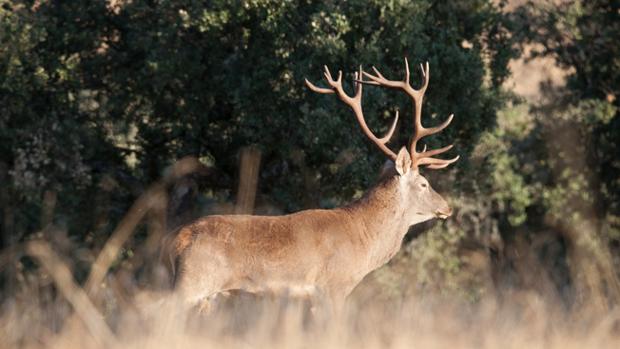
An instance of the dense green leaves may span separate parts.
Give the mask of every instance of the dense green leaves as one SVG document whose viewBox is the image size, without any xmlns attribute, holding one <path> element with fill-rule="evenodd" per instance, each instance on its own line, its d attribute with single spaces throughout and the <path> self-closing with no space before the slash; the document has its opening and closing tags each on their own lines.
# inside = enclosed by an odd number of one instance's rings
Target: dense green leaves
<svg viewBox="0 0 620 349">
<path fill-rule="evenodd" d="M 560 8 L 546 4 L 537 4 L 521 9 L 528 19 L 530 24 L 525 31 L 525 37 L 537 44 L 533 55 L 544 55 L 552 57 L 568 72 L 567 88 L 559 91 L 548 89 L 547 103 L 534 111 L 537 115 L 539 126 L 546 132 L 540 142 L 546 144 L 549 165 L 554 173 L 555 181 L 543 183 L 552 187 L 544 190 L 545 201 L 553 215 L 563 221 L 577 212 L 584 213 L 575 206 L 590 207 L 596 218 L 611 221 L 620 215 L 618 178 L 620 167 L 617 158 L 620 144 L 618 118 L 620 75 L 620 62 L 617 57 L 620 49 L 620 2 L 613 0 L 593 1 L 570 1 Z"/>
<path fill-rule="evenodd" d="M 357 66 L 377 65 L 389 77 L 397 78 L 403 75 L 403 56 L 414 62 L 430 61 L 432 78 L 425 107 L 426 123 L 435 125 L 452 112 L 457 116 L 448 132 L 428 141 L 432 147 L 455 139 L 458 152 L 466 157 L 481 132 L 493 126 L 497 109 L 502 106 L 499 85 L 507 76 L 506 62 L 514 53 L 507 35 L 510 24 L 496 6 L 486 1 L 433 2 L 429 1 L 232 1 L 159 1 L 121 2 L 112 9 L 103 2 L 55 2 L 1 1 L 0 102 L 0 159 L 8 168 L 13 198 L 24 203 L 39 201 L 44 190 L 58 191 L 60 197 L 87 198 L 98 191 L 102 178 L 114 178 L 124 202 L 137 193 L 135 189 L 154 181 L 168 164 L 186 154 L 209 159 L 225 180 L 206 184 L 212 190 L 231 190 L 237 169 L 236 152 L 245 145 L 257 145 L 264 151 L 260 190 L 287 210 L 295 210 L 305 206 L 334 205 L 350 199 L 370 184 L 384 158 L 363 137 L 348 110 L 331 96 L 311 94 L 302 83 L 305 76 L 320 84 L 323 64 L 344 71 L 348 82 Z M 378 132 L 386 131 L 389 117 L 398 109 L 410 112 L 410 101 L 392 91 L 367 88 L 365 92 L 365 112 L 372 128 Z M 396 146 L 405 143 L 410 134 L 410 118 L 404 116 Z M 81 234 L 92 228 L 92 218 L 68 227 Z M 60 206 L 59 217 L 75 216 L 75 205 Z M 38 225 L 34 222 L 19 229 L 26 231 Z"/>
</svg>

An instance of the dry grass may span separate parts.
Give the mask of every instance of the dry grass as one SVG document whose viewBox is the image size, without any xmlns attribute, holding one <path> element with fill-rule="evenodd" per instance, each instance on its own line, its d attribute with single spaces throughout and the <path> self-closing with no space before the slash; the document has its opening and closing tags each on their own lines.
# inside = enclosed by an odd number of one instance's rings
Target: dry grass
<svg viewBox="0 0 620 349">
<path fill-rule="evenodd" d="M 616 311 L 603 315 L 568 311 L 544 302 L 541 298 L 529 293 L 515 294 L 501 304 L 492 299 L 486 299 L 473 306 L 446 299 L 431 297 L 401 301 L 371 302 L 357 305 L 353 299 L 342 319 L 316 320 L 303 302 L 267 297 L 261 299 L 247 294 L 220 300 L 218 307 L 207 315 L 178 313 L 174 305 L 160 299 L 146 302 L 133 301 L 132 305 L 110 312 L 105 318 L 81 299 L 85 292 L 72 286 L 72 281 L 63 276 L 65 267 L 56 263 L 48 264 L 55 281 L 67 283 L 59 288 L 64 295 L 37 294 L 33 286 L 13 299 L 5 300 L 0 319 L 0 347 L 5 348 L 104 348 L 291 348 L 409 348 L 413 347 L 430 348 L 617 348 L 620 344 L 620 312 Z M 75 312 L 71 311 L 66 299 L 72 304 Z M 40 245 L 31 248 L 45 249 Z"/>
</svg>

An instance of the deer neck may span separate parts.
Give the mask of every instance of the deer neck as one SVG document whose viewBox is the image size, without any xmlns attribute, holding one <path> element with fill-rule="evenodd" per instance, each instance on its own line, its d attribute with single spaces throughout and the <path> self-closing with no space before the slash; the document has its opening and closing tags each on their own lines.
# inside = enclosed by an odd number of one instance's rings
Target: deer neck
<svg viewBox="0 0 620 349">
<path fill-rule="evenodd" d="M 363 223 L 358 231 L 351 232 L 367 253 L 367 257 L 369 272 L 385 264 L 400 250 L 403 239 L 412 224 L 410 217 L 405 216 L 408 203 L 401 191 L 398 178 L 394 177 L 382 181 L 359 200 L 351 204 L 348 209 L 354 220 Z"/>
</svg>

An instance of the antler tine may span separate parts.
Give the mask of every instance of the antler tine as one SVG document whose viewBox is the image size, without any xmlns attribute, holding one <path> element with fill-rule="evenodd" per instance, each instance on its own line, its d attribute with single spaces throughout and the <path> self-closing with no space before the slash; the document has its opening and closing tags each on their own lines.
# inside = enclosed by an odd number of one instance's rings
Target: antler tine
<svg viewBox="0 0 620 349">
<path fill-rule="evenodd" d="M 405 83 L 409 85 L 410 81 L 410 71 L 407 57 L 404 58 L 405 65 L 405 69 L 406 73 L 405 78 Z"/>
<path fill-rule="evenodd" d="M 334 80 L 327 66 L 325 66 L 324 76 L 328 85 L 332 88 L 323 88 L 315 86 L 306 79 L 306 85 L 313 91 L 320 93 L 327 94 L 336 93 L 341 101 L 348 105 L 352 109 L 361 128 L 365 135 L 391 159 L 396 161 L 397 155 L 386 146 L 394 133 L 398 119 L 398 114 L 397 112 L 394 122 L 384 137 L 378 138 L 369 128 L 364 117 L 361 102 L 362 96 L 363 82 L 361 79 L 363 72 L 361 68 L 354 76 L 355 87 L 356 91 L 353 97 L 349 96 L 344 90 L 342 84 L 342 71 L 339 71 L 338 78 Z"/>
<path fill-rule="evenodd" d="M 359 71 L 354 73 L 354 80 L 353 78 L 354 83 L 354 87 L 356 92 L 356 96 L 359 95 L 361 95 L 362 91 L 362 84 L 359 80 L 361 79 L 362 73 L 362 67 L 360 64 L 359 69 Z"/>
<path fill-rule="evenodd" d="M 418 140 L 421 138 L 441 132 L 444 129 L 450 124 L 454 117 L 454 114 L 452 114 L 442 123 L 434 127 L 424 128 L 426 127 L 421 127 L 418 132 L 419 136 L 417 139 Z"/>
<path fill-rule="evenodd" d="M 449 145 L 441 148 L 428 151 L 426 151 L 426 144 L 422 152 L 421 152 L 418 154 L 422 157 L 430 157 L 438 155 L 445 152 L 449 150 L 453 147 L 453 145 Z"/>
<path fill-rule="evenodd" d="M 305 81 L 305 83 L 309 89 L 315 92 L 323 94 L 332 94 L 336 92 L 332 89 L 328 88 L 322 88 L 318 87 L 311 83 L 308 79 L 304 79 Z"/>
<path fill-rule="evenodd" d="M 395 116 L 391 126 L 387 133 L 386 133 L 384 137 L 380 138 L 379 141 L 385 144 L 385 143 L 389 142 L 395 131 L 399 118 L 399 111 L 397 110 L 395 114 Z"/>
<path fill-rule="evenodd" d="M 323 94 L 332 94 L 336 91 L 332 88 L 324 88 L 318 87 L 312 83 L 306 78 L 304 79 L 305 83 L 309 89 L 315 92 Z M 325 71 L 324 72 L 325 79 L 329 81 L 334 81 L 331 79 L 331 75 L 327 66 L 324 66 Z"/>
<path fill-rule="evenodd" d="M 422 85 L 419 90 L 425 90 L 427 87 L 430 76 L 430 67 L 428 62 L 424 62 L 426 63 L 424 65 L 420 63 L 420 69 L 422 74 L 423 80 L 424 78 Z M 409 74 L 409 68 L 407 58 L 405 58 L 406 72 L 408 76 Z"/>
<path fill-rule="evenodd" d="M 460 157 L 461 156 L 457 156 L 453 158 L 448 160 L 442 160 L 442 162 L 439 162 L 435 164 L 428 165 L 427 168 L 435 170 L 436 169 L 442 169 L 457 161 Z M 438 160 L 440 159 L 435 159 Z"/>
<path fill-rule="evenodd" d="M 383 86 L 392 88 L 403 89 L 409 92 L 414 90 L 410 86 L 403 81 L 395 81 L 386 79 L 374 66 L 372 68 L 376 75 L 373 75 L 363 71 L 363 75 L 370 79 L 372 82 L 364 81 L 360 81 L 363 83 Z"/>
</svg>

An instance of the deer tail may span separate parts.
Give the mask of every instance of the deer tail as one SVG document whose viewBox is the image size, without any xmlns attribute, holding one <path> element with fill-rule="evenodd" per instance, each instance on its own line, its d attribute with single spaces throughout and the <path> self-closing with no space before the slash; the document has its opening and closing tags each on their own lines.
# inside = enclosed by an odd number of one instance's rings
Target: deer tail
<svg viewBox="0 0 620 349">
<path fill-rule="evenodd" d="M 195 240 L 196 234 L 190 227 L 185 227 L 179 229 L 173 233 L 168 235 L 168 241 L 164 241 L 163 245 L 162 254 L 159 259 L 165 264 L 169 271 L 172 278 L 172 286 L 175 287 L 178 276 L 180 260 L 185 251 L 188 249 Z"/>
</svg>

